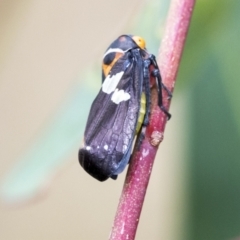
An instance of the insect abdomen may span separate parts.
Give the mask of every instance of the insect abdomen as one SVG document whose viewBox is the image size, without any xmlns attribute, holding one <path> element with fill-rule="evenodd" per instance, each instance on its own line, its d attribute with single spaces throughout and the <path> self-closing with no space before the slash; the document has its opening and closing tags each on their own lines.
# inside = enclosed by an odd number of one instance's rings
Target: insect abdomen
<svg viewBox="0 0 240 240">
<path fill-rule="evenodd" d="M 138 133 L 142 125 L 146 111 L 146 96 L 144 92 L 142 92 L 141 97 L 140 104 L 140 108 L 139 113 L 138 120 L 135 133 L 136 134 Z"/>
</svg>

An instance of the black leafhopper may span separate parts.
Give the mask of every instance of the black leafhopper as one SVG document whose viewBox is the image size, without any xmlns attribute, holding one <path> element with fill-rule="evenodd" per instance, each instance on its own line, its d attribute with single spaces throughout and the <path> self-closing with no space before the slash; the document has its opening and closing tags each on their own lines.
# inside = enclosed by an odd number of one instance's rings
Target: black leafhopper
<svg viewBox="0 0 240 240">
<path fill-rule="evenodd" d="M 127 35 L 122 35 L 113 42 L 106 51 L 103 57 L 102 70 L 102 86 L 97 96 L 93 102 L 90 110 L 84 135 L 84 141 L 83 146 L 79 151 L 79 161 L 82 167 L 92 176 L 100 181 L 110 178 L 116 179 L 118 174 L 124 170 L 129 161 L 133 146 L 134 140 L 136 135 L 140 134 L 143 128 L 148 125 L 150 110 L 150 75 L 155 77 L 158 90 L 158 105 L 167 115 L 170 119 L 170 115 L 165 109 L 162 104 L 162 87 L 168 91 L 162 83 L 160 73 L 154 55 L 148 53 L 145 47 L 145 42 L 143 38 L 137 36 Z"/>
</svg>

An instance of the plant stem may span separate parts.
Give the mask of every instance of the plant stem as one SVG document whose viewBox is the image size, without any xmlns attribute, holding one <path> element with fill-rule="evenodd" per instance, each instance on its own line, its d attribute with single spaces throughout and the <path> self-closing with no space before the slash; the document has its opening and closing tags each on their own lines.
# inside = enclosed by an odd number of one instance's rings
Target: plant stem
<svg viewBox="0 0 240 240">
<path fill-rule="evenodd" d="M 150 122 L 146 129 L 145 137 L 141 145 L 140 150 L 134 151 L 129 167 L 123 189 L 113 226 L 109 240 L 134 240 L 144 199 L 148 184 L 154 160 L 159 144 L 162 140 L 167 120 L 166 114 L 159 109 L 157 102 L 158 97 L 156 88 L 153 88 L 151 95 L 151 111 Z M 158 57 L 158 63 L 164 85 L 172 92 L 173 92 L 180 61 L 194 6 L 196 0 L 172 0 L 169 11 L 166 27 Z M 163 88 L 163 104 L 167 110 L 169 109 L 170 103 L 169 97 L 166 91 Z"/>
</svg>

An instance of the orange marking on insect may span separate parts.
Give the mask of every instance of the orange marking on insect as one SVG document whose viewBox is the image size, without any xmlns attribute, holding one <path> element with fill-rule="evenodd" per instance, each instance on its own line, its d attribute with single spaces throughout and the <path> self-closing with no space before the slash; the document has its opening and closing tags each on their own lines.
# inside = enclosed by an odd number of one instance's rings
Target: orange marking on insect
<svg viewBox="0 0 240 240">
<path fill-rule="evenodd" d="M 102 64 L 102 67 L 105 78 L 109 73 L 113 66 L 120 57 L 123 56 L 123 53 L 117 52 L 115 53 L 115 57 L 112 62 L 108 65 L 106 64 Z"/>
</svg>

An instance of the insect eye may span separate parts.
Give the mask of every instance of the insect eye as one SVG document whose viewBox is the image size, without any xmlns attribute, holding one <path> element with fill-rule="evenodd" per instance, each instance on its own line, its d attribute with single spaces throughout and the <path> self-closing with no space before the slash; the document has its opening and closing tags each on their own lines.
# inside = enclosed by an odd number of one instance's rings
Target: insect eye
<svg viewBox="0 0 240 240">
<path fill-rule="evenodd" d="M 145 49 L 146 48 L 146 44 L 145 41 L 142 37 L 137 36 L 133 36 L 132 38 L 137 45 L 142 49 Z"/>
</svg>

